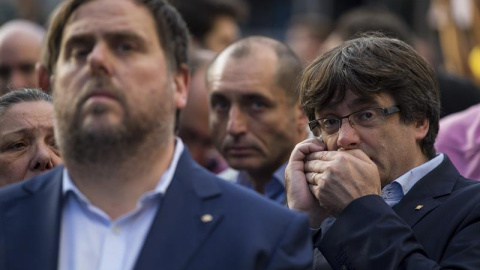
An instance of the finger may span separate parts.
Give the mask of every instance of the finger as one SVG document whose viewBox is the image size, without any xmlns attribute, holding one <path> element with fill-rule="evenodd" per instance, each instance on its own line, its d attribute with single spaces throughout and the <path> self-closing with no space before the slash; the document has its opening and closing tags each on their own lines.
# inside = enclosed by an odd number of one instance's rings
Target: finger
<svg viewBox="0 0 480 270">
<path fill-rule="evenodd" d="M 336 159 L 337 154 L 335 152 L 331 151 L 321 151 L 323 152 L 312 153 L 314 154 L 309 154 L 306 158 L 307 161 L 305 161 L 303 170 L 307 173 L 311 172 L 312 173 L 323 173 L 326 169 L 329 164 Z"/>
<path fill-rule="evenodd" d="M 311 138 L 297 144 L 292 152 L 291 156 L 290 157 L 290 161 L 304 161 L 305 157 L 306 156 L 312 153 L 320 151 L 324 151 L 326 148 L 324 143 L 322 142 L 317 138 Z"/>
<path fill-rule="evenodd" d="M 305 161 L 317 160 L 321 160 L 325 161 L 334 160 L 335 158 L 338 154 L 336 151 L 316 151 L 318 152 L 313 152 L 308 154 L 305 158 Z"/>
<path fill-rule="evenodd" d="M 306 174 L 306 179 L 308 183 L 308 184 L 312 185 L 316 185 L 317 183 L 316 184 L 316 179 L 315 179 L 318 175 L 318 173 L 316 172 L 311 172 Z"/>
<path fill-rule="evenodd" d="M 351 155 L 356 158 L 366 162 L 373 163 L 373 162 L 367 154 L 363 151 L 359 149 L 354 149 L 350 150 L 340 150 Z"/>
</svg>

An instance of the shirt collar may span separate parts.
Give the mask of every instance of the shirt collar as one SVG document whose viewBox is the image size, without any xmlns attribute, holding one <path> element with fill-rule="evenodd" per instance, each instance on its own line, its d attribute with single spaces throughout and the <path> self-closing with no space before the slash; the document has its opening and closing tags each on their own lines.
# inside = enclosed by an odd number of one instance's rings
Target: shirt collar
<svg viewBox="0 0 480 270">
<path fill-rule="evenodd" d="M 431 171 L 441 164 L 444 159 L 444 154 L 439 154 L 434 158 L 423 164 L 411 170 L 399 177 L 394 181 L 401 185 L 404 194 L 405 196 L 408 192 L 417 182 Z"/>
<path fill-rule="evenodd" d="M 184 149 L 184 144 L 180 138 L 176 137 L 175 140 L 176 140 L 174 154 L 170 164 L 166 171 L 162 175 L 157 184 L 154 190 L 150 191 L 146 193 L 142 196 L 141 200 L 155 196 L 159 194 L 165 194 L 173 178 L 174 173 L 178 164 L 180 157 Z M 63 170 L 62 187 L 62 193 L 65 197 L 69 191 L 73 192 L 79 199 L 85 203 L 89 203 L 89 201 L 75 185 L 69 175 L 68 171 L 65 166 Z"/>
</svg>

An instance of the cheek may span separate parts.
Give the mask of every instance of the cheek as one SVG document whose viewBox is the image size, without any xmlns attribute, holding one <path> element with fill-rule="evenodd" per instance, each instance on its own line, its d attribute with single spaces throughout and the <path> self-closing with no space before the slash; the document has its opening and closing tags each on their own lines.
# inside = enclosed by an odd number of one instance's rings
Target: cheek
<svg viewBox="0 0 480 270">
<path fill-rule="evenodd" d="M 214 114 L 210 114 L 209 119 L 209 126 L 211 135 L 214 140 L 225 137 L 227 125 L 228 119 L 225 117 L 221 117 Z"/>
<path fill-rule="evenodd" d="M 1 156 L 0 159 L 0 178 L 2 182 L 7 183 L 12 183 L 23 179 L 27 171 L 28 165 L 28 159 L 25 155 L 21 155 L 23 156 L 12 158 L 8 158 Z"/>
</svg>

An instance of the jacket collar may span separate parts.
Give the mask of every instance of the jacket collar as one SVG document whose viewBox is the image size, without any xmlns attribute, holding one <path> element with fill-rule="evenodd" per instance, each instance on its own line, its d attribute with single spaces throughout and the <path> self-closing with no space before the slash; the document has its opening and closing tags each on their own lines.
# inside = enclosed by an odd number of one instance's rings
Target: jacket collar
<svg viewBox="0 0 480 270">
<path fill-rule="evenodd" d="M 449 195 L 452 193 L 457 182 L 461 177 L 457 170 L 446 155 L 445 156 L 443 162 L 433 170 L 422 178 L 419 182 L 412 187 L 412 188 L 398 204 L 393 208 L 397 214 L 401 217 L 412 227 L 428 213 L 440 205 L 442 202 L 441 198 Z"/>
</svg>

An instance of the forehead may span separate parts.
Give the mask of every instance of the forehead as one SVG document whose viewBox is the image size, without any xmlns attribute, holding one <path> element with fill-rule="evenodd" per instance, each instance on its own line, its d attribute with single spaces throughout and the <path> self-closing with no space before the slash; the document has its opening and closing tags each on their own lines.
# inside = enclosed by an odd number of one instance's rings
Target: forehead
<svg viewBox="0 0 480 270">
<path fill-rule="evenodd" d="M 209 71 L 209 93 L 222 92 L 226 92 L 238 94 L 245 94 L 256 93 L 274 97 L 274 96 L 284 92 L 276 83 L 276 65 L 277 61 L 275 53 L 266 49 L 261 54 L 255 53 L 239 58 L 233 57 L 229 55 L 221 55 L 216 60 L 214 64 Z"/>
<path fill-rule="evenodd" d="M 150 12 L 145 6 L 130 0 L 94 0 L 86 3 L 77 8 L 70 17 L 67 23 L 65 30 L 64 40 L 72 35 L 93 34 L 100 34 L 118 31 L 130 31 L 134 32 L 148 40 L 154 40 L 157 36 L 155 22 Z"/>
<path fill-rule="evenodd" d="M 13 131 L 18 130 L 24 128 L 53 128 L 53 106 L 51 103 L 44 101 L 36 101 L 34 102 L 24 102 L 15 104 L 9 107 L 0 117 L 0 129 L 1 133 Z"/>
<path fill-rule="evenodd" d="M 0 42 L 0 63 L 11 62 L 21 62 L 34 63 L 40 60 L 41 48 L 41 42 L 38 38 L 27 33 L 15 32 L 8 35 L 2 38 Z"/>
<path fill-rule="evenodd" d="M 344 98 L 339 103 L 333 104 L 329 106 L 328 103 L 323 109 L 317 110 L 318 113 L 329 112 L 339 110 L 343 108 L 348 108 L 350 112 L 363 109 L 369 107 L 386 107 L 396 105 L 393 96 L 385 92 L 376 93 L 369 96 L 361 96 L 348 89 L 346 90 Z"/>
</svg>

